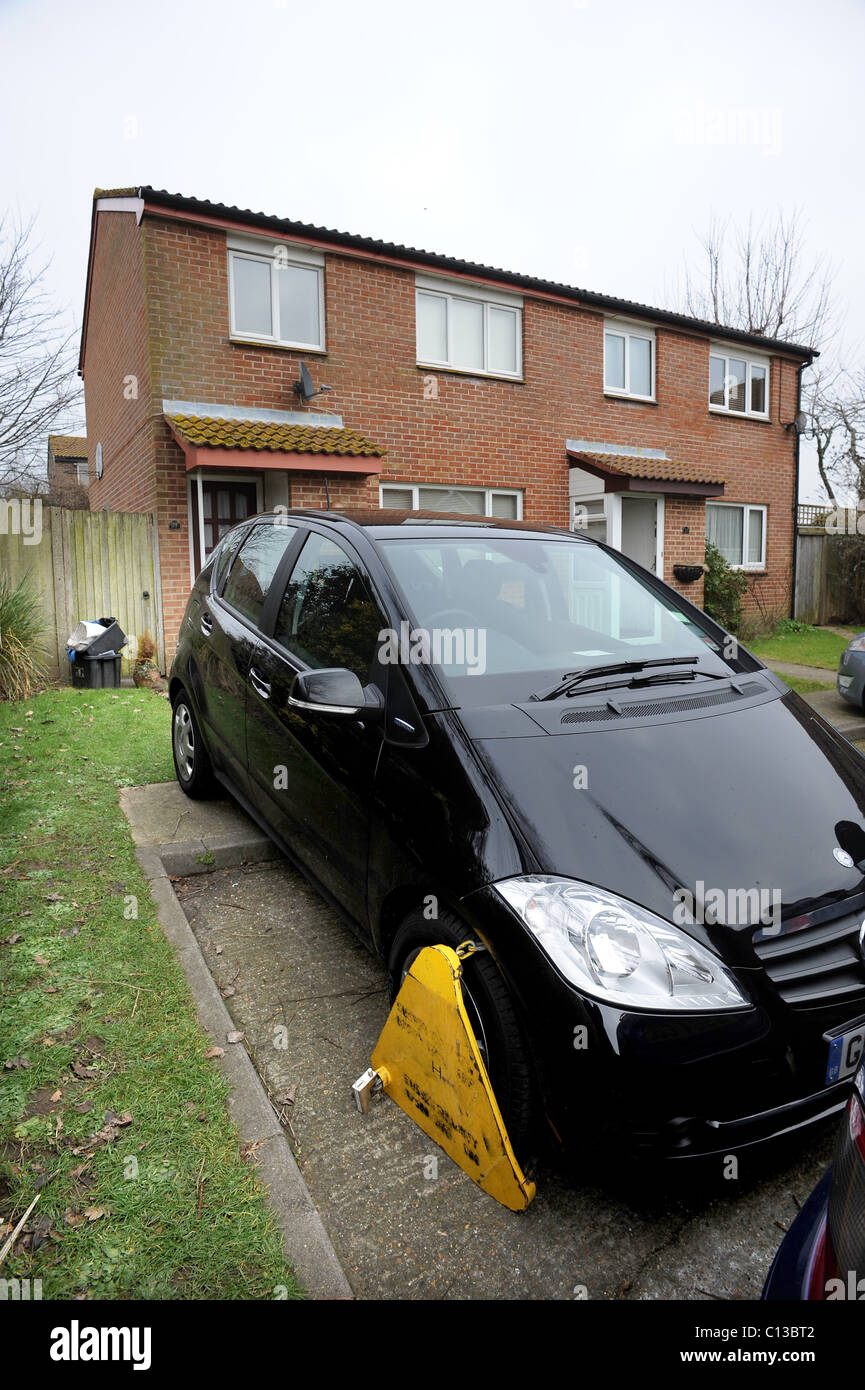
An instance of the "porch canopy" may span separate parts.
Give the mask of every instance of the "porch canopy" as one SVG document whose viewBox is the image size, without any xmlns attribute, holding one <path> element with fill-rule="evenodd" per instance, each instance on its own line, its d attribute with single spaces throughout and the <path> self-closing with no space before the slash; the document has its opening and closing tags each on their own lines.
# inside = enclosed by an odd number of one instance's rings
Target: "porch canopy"
<svg viewBox="0 0 865 1390">
<path fill-rule="evenodd" d="M 574 448 L 569 445 L 567 449 L 569 467 L 583 469 L 602 480 L 604 492 L 658 493 L 703 496 L 722 496 L 724 491 L 725 480 L 717 475 L 714 469 L 669 460 L 658 450 L 628 453 L 600 452 Z"/>
<path fill-rule="evenodd" d="M 165 418 L 174 437 L 185 454 L 187 472 L 199 468 L 247 469 L 372 475 L 380 473 L 385 452 L 355 431 L 343 428 L 282 422 L 166 413 Z"/>
</svg>

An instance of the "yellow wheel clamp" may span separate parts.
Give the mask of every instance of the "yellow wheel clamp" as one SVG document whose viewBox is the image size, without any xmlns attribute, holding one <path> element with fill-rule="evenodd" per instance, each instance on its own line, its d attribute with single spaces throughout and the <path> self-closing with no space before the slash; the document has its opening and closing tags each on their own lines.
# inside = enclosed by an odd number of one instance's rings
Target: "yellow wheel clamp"
<svg viewBox="0 0 865 1390">
<path fill-rule="evenodd" d="M 465 1009 L 460 981 L 462 960 L 475 952 L 475 943 L 465 942 L 456 951 L 442 944 L 421 949 L 406 975 L 372 1055 L 372 1066 L 352 1087 L 358 1108 L 366 1113 L 370 1092 L 383 1089 L 485 1192 L 513 1211 L 525 1210 L 536 1194 L 535 1184 L 524 1177 L 511 1145 Z"/>
</svg>

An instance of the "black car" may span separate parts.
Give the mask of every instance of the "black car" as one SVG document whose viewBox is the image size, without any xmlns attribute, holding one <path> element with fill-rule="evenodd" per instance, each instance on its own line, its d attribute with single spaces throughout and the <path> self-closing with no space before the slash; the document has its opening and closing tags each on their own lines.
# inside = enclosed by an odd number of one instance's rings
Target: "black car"
<svg viewBox="0 0 865 1390">
<path fill-rule="evenodd" d="M 762 1294 L 766 1301 L 865 1301 L 865 1063 L 858 1073 L 837 1140 L 833 1164 L 803 1205 L 776 1254 Z"/>
<path fill-rule="evenodd" d="M 845 1104 L 865 1021 L 865 764 L 855 749 L 697 607 L 627 558 L 586 537 L 523 523 L 385 510 L 360 514 L 302 511 L 253 518 L 224 537 L 198 578 L 188 604 L 170 677 L 175 765 L 184 791 L 203 796 L 217 778 L 387 963 L 395 985 L 423 945 L 473 940 L 483 947 L 466 961 L 463 987 L 503 1115 L 518 1149 L 541 1120 L 567 1148 L 610 1145 L 675 1157 L 728 1153 L 820 1120 Z"/>
</svg>

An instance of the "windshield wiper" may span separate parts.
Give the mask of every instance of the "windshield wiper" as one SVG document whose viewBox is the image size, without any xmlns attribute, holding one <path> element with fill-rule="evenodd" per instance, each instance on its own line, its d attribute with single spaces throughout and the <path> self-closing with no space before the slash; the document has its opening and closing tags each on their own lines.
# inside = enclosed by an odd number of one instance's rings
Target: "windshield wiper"
<svg viewBox="0 0 865 1390">
<path fill-rule="evenodd" d="M 566 673 L 561 682 L 548 690 L 533 694 L 528 698 L 532 701 L 548 701 L 566 697 L 575 692 L 578 686 L 584 682 L 598 677 L 622 675 L 639 671 L 649 667 L 695 665 L 701 659 L 698 655 L 678 658 L 659 658 L 635 659 L 627 661 L 593 666 L 578 672 Z M 704 671 L 699 674 L 712 678 L 722 678 L 719 673 Z M 697 674 L 691 671 L 686 678 L 692 678 Z"/>
</svg>

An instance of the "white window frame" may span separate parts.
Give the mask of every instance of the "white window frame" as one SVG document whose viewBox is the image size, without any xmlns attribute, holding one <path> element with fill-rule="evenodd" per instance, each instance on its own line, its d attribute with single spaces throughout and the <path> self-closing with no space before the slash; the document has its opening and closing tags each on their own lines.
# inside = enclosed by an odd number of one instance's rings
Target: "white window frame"
<svg viewBox="0 0 865 1390">
<path fill-rule="evenodd" d="M 734 508 L 743 512 L 743 546 L 742 550 L 743 564 L 730 564 L 730 569 L 757 571 L 766 569 L 767 534 L 768 508 L 766 504 L 752 504 L 710 501 L 706 503 L 706 540 L 709 541 L 708 530 L 708 513 L 710 507 L 719 507 Z M 748 523 L 748 514 L 754 510 L 762 513 L 763 520 L 762 527 L 762 548 L 760 561 L 747 562 L 746 557 L 747 553 Z"/>
<path fill-rule="evenodd" d="M 259 238 L 229 236 L 227 242 L 230 323 L 230 336 L 232 340 L 321 352 L 326 350 L 324 279 L 324 254 L 311 248 L 283 242 L 265 241 Z M 278 332 L 279 301 L 277 280 L 282 264 L 317 270 L 318 280 L 319 341 L 314 343 L 284 338 Z M 236 258 L 268 263 L 271 271 L 271 334 L 252 333 L 239 330 L 236 325 L 235 301 L 234 264 Z"/>
<path fill-rule="evenodd" d="M 379 484 L 379 505 L 383 508 L 385 492 L 389 489 L 404 491 L 412 490 L 412 511 L 419 510 L 419 492 L 420 488 L 445 492 L 460 491 L 483 492 L 485 496 L 485 517 L 492 517 L 492 496 L 514 496 L 517 500 L 517 515 L 515 520 L 523 520 L 523 493 L 520 489 L 464 485 L 415 484 L 391 482 Z M 497 518 L 503 520 L 508 518 Z"/>
<path fill-rule="evenodd" d="M 656 402 L 656 335 L 654 330 L 641 324 L 615 319 L 605 319 L 603 331 L 603 390 L 605 395 L 610 396 L 652 402 Z M 647 395 L 631 391 L 630 386 L 630 341 L 632 337 L 650 342 L 651 354 L 651 393 Z M 606 385 L 607 363 L 607 334 L 625 339 L 625 388 L 610 387 Z"/>
<path fill-rule="evenodd" d="M 752 418 L 766 421 L 770 418 L 770 359 L 738 350 L 733 347 L 722 344 L 710 344 L 709 357 L 709 412 L 732 415 L 738 418 Z M 732 409 L 728 404 L 730 393 L 730 380 L 729 363 L 731 359 L 744 361 L 746 366 L 746 409 L 742 411 Z M 717 405 L 711 401 L 711 365 L 712 357 L 724 361 L 725 397 L 725 405 Z M 765 394 L 766 408 L 763 412 L 750 410 L 752 367 L 757 367 L 765 371 Z"/>
<path fill-rule="evenodd" d="M 249 472 L 222 469 L 212 470 L 198 468 L 189 471 L 187 475 L 187 500 L 188 548 L 190 571 L 190 582 L 193 587 L 196 579 L 194 552 L 192 491 L 196 490 L 198 518 L 198 532 L 199 552 L 202 557 L 202 568 L 206 562 L 205 552 L 202 484 L 206 482 L 221 482 L 254 483 L 256 488 L 257 515 L 264 511 L 263 492 L 263 480 L 260 475 L 250 476 Z"/>
<path fill-rule="evenodd" d="M 416 278 L 415 312 L 416 326 L 416 360 L 418 366 L 443 369 L 473 376 L 484 376 L 500 380 L 523 381 L 522 365 L 523 300 L 521 296 L 474 287 L 418 274 Z M 455 299 L 482 305 L 483 309 L 483 340 L 484 368 L 474 368 L 457 365 L 450 360 L 436 360 L 422 355 L 419 340 L 419 316 L 416 308 L 419 293 L 444 299 L 446 306 L 446 334 L 450 353 L 451 329 L 451 305 Z M 487 365 L 489 357 L 489 308 L 510 310 L 516 314 L 516 370 L 512 373 L 489 369 Z"/>
</svg>

